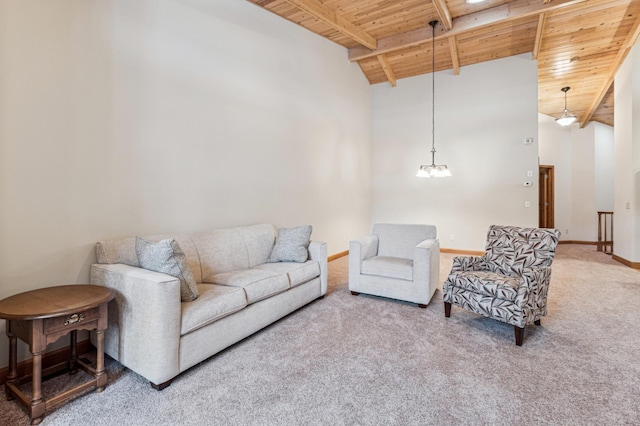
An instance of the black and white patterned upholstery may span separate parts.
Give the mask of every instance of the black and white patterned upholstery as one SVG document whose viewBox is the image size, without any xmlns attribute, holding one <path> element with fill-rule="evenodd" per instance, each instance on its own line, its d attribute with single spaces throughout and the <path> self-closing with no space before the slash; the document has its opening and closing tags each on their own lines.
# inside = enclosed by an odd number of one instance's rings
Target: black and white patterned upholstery
<svg viewBox="0 0 640 426">
<path fill-rule="evenodd" d="M 547 296 L 551 273 L 551 266 L 560 234 L 557 229 L 527 228 L 491 225 L 488 233 L 485 253 L 483 257 L 468 256 L 454 258 L 451 272 L 443 285 L 443 298 L 445 305 L 445 315 L 449 316 L 451 305 L 455 305 L 474 312 L 513 325 L 521 330 L 516 330 L 516 343 L 521 345 L 522 331 L 525 325 L 536 323 L 547 313 Z M 520 342 L 517 341 L 520 332 Z"/>
</svg>

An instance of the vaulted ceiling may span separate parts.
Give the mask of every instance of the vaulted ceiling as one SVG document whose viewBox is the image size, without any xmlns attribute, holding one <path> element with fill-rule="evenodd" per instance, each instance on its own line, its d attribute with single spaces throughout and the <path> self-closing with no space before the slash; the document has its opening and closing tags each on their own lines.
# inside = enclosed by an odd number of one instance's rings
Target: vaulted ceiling
<svg viewBox="0 0 640 426">
<path fill-rule="evenodd" d="M 435 40 L 435 71 L 451 69 L 456 75 L 465 72 L 464 66 L 528 52 L 538 63 L 538 112 L 556 117 L 562 114 L 564 107 L 564 94 L 560 88 L 567 86 L 572 87 L 567 95 L 568 109 L 577 116 L 582 127 L 592 121 L 613 125 L 613 81 L 615 74 L 640 34 L 640 0 L 486 0 L 476 4 L 467 4 L 466 0 L 248 0 L 257 5 L 345 47 L 348 51 L 348 60 L 358 63 L 370 84 L 394 84 L 399 79 L 432 72 L 431 51 Z M 440 21 L 432 32 L 429 22 L 434 20 Z"/>
</svg>

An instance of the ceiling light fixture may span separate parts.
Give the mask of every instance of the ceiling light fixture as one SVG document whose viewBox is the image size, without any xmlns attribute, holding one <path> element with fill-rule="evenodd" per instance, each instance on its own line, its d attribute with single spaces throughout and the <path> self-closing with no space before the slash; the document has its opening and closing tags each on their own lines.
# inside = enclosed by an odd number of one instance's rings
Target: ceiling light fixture
<svg viewBox="0 0 640 426">
<path fill-rule="evenodd" d="M 564 92 L 564 110 L 562 116 L 556 119 L 557 123 L 563 126 L 568 126 L 576 121 L 577 117 L 569 112 L 567 108 L 567 93 L 570 89 L 570 87 L 564 87 L 560 90 Z"/>
<path fill-rule="evenodd" d="M 469 4 L 476 4 L 481 3 L 487 1 L 485 0 L 466 0 L 466 3 Z"/>
<path fill-rule="evenodd" d="M 431 165 L 421 165 L 416 175 L 418 177 L 424 177 L 428 178 L 433 177 L 447 177 L 452 175 L 446 165 L 435 165 L 435 152 L 436 154 L 435 145 L 435 25 L 439 22 L 435 20 L 428 23 L 432 28 L 432 148 L 431 153 L 432 157 L 432 161 Z"/>
</svg>

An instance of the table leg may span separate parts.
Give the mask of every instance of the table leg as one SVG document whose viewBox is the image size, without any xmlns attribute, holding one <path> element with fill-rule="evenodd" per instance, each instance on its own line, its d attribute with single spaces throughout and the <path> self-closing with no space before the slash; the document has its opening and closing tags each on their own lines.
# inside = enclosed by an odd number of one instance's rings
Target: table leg
<svg viewBox="0 0 640 426">
<path fill-rule="evenodd" d="M 77 358 L 78 360 L 77 351 L 77 330 L 72 330 L 70 333 L 70 346 L 69 369 L 69 374 L 74 375 L 77 371 Z"/>
<path fill-rule="evenodd" d="M 8 320 L 6 323 L 6 333 L 9 339 L 9 369 L 7 378 L 5 386 L 5 392 L 7 400 L 13 400 L 14 398 L 13 393 L 9 391 L 8 383 L 15 383 L 17 380 L 17 337 L 12 333 L 11 328 L 11 322 Z"/>
<path fill-rule="evenodd" d="M 96 330 L 96 339 L 97 343 L 96 354 L 96 380 L 97 392 L 102 392 L 107 384 L 107 376 L 105 372 L 104 359 L 104 331 L 100 330 Z"/>
<path fill-rule="evenodd" d="M 31 415 L 32 419 L 30 424 L 35 425 L 41 423 L 45 410 L 45 404 L 42 397 L 42 352 L 34 352 L 32 362 L 33 362 L 32 381 Z"/>
</svg>

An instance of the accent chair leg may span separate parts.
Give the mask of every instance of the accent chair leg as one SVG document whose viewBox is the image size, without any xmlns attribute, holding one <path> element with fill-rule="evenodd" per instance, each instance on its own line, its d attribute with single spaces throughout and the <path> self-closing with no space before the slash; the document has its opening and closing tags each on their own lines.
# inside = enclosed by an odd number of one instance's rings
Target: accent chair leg
<svg viewBox="0 0 640 426">
<path fill-rule="evenodd" d="M 426 309 L 427 305 L 425 304 L 418 304 L 418 307 L 424 309 Z"/>
<path fill-rule="evenodd" d="M 159 391 L 161 391 L 167 387 L 172 384 L 173 379 L 171 379 L 167 381 L 160 384 L 157 384 L 150 382 L 151 387 L 156 390 Z"/>
<path fill-rule="evenodd" d="M 447 302 L 444 302 L 444 309 L 445 317 L 450 317 L 451 313 L 451 303 Z"/>
<path fill-rule="evenodd" d="M 359 292 L 351 291 L 351 294 L 355 296 L 358 296 L 360 293 Z"/>
<path fill-rule="evenodd" d="M 518 346 L 522 346 L 523 342 L 524 332 L 524 328 L 518 327 L 519 326 L 514 326 L 514 330 L 516 345 Z"/>
<path fill-rule="evenodd" d="M 541 320 L 539 319 L 534 322 L 534 323 L 536 326 L 540 326 L 541 324 Z"/>
</svg>

